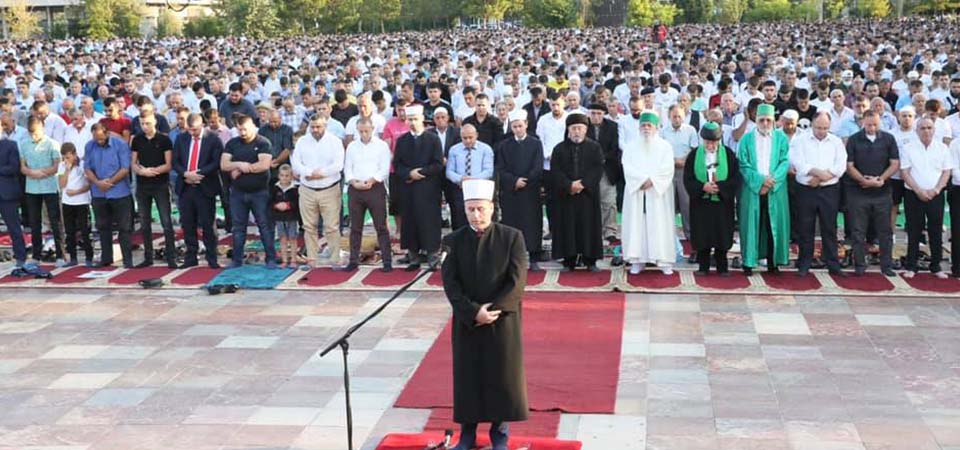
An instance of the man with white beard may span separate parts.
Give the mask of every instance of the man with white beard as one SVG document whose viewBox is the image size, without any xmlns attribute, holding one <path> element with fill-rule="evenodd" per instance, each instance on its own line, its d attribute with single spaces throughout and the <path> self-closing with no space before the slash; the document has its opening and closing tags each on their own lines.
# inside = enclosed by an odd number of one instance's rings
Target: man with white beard
<svg viewBox="0 0 960 450">
<path fill-rule="evenodd" d="M 622 162 L 626 183 L 624 195 L 622 222 L 623 259 L 631 263 L 630 274 L 640 274 L 647 262 L 655 263 L 665 275 L 671 275 L 675 257 L 675 213 L 673 181 L 674 171 L 674 155 L 672 145 L 657 134 L 660 118 L 652 111 L 644 111 L 640 116 L 641 137 L 623 150 Z"/>
</svg>

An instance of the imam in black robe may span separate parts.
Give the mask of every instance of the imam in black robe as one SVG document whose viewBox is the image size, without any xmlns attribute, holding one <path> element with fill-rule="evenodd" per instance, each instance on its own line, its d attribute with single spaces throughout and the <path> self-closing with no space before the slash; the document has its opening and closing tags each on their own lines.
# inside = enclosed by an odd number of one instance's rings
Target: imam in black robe
<svg viewBox="0 0 960 450">
<path fill-rule="evenodd" d="M 444 237 L 444 244 L 449 252 L 441 267 L 444 290 L 453 311 L 452 339 L 454 394 L 454 421 L 463 424 L 486 422 L 506 422 L 527 420 L 528 406 L 523 362 L 521 312 L 522 298 L 527 278 L 527 254 L 521 231 L 493 222 L 480 238 L 470 226 L 463 227 Z M 486 303 L 492 303 L 490 310 L 501 310 L 499 318 L 490 325 L 475 327 L 475 318 L 481 306 Z"/>
<path fill-rule="evenodd" d="M 439 249 L 441 230 L 441 184 L 445 169 L 443 151 L 440 139 L 435 133 L 423 132 L 417 138 L 408 132 L 398 138 L 393 161 L 395 172 L 406 181 L 401 188 L 402 215 L 401 244 L 413 255 L 422 250 L 432 254 Z M 421 167 L 421 172 L 426 178 L 413 182 L 409 177 L 409 171 Z"/>
<path fill-rule="evenodd" d="M 529 135 L 519 142 L 511 136 L 500 143 L 497 148 L 496 172 L 499 178 L 499 196 L 501 211 L 501 223 L 520 230 L 523 234 L 527 250 L 534 256 L 541 251 L 543 219 L 540 195 L 543 171 L 543 156 L 542 143 L 535 137 Z M 527 184 L 525 188 L 516 191 L 516 182 L 518 178 L 527 178 Z"/>
<path fill-rule="evenodd" d="M 727 152 L 728 176 L 726 180 L 718 182 L 720 202 L 715 202 L 707 198 L 703 198 L 703 184 L 695 177 L 694 164 L 697 151 L 693 150 L 687 156 L 684 168 L 683 177 L 684 186 L 690 196 L 691 244 L 695 251 L 706 251 L 709 256 L 710 249 L 717 249 L 724 252 L 730 249 L 733 243 L 734 225 L 736 211 L 735 204 L 736 195 L 741 183 L 741 178 L 736 154 L 725 146 L 721 146 L 723 151 Z"/>
<path fill-rule="evenodd" d="M 598 143 L 588 138 L 578 144 L 568 138 L 555 147 L 551 159 L 551 172 L 556 205 L 555 222 L 551 227 L 554 232 L 552 243 L 552 258 L 575 259 L 578 255 L 583 257 L 584 263 L 588 265 L 603 256 L 600 192 L 600 182 L 604 168 L 603 151 Z M 585 189 L 578 195 L 571 194 L 571 183 L 580 178 Z"/>
</svg>

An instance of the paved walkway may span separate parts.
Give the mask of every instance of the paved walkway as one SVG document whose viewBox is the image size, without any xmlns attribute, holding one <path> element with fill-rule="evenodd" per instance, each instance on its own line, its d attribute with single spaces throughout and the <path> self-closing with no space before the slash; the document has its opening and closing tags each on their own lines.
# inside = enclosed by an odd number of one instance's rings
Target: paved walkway
<svg viewBox="0 0 960 450">
<path fill-rule="evenodd" d="M 0 295 L 0 450 L 186 449 L 344 449 L 345 441 L 339 353 L 320 360 L 315 354 L 343 327 L 362 317 L 386 298 L 386 293 L 342 292 L 251 292 L 211 297 L 191 291 L 4 289 Z M 960 450 L 960 300 L 935 298 L 670 295 L 628 294 L 620 385 L 615 415 L 564 415 L 559 437 L 583 440 L 586 450 L 639 449 Z M 439 292 L 405 296 L 353 338 L 351 349 L 357 442 L 372 450 L 386 431 L 420 431 L 427 418 L 426 411 L 391 409 L 391 405 L 448 318 L 449 306 Z"/>
</svg>

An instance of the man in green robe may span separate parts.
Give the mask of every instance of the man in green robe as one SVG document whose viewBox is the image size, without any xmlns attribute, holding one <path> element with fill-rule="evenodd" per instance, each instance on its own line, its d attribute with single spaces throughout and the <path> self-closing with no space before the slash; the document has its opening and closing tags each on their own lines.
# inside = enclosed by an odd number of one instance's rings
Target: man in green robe
<svg viewBox="0 0 960 450">
<path fill-rule="evenodd" d="M 757 108 L 757 127 L 741 139 L 738 151 L 739 169 L 743 179 L 743 184 L 738 202 L 739 212 L 740 241 L 744 274 L 750 277 L 757 266 L 759 255 L 766 256 L 769 273 L 779 273 L 778 266 L 789 264 L 790 218 L 788 200 L 787 177 L 789 166 L 789 138 L 781 131 L 774 128 L 774 106 L 763 104 Z"/>
</svg>

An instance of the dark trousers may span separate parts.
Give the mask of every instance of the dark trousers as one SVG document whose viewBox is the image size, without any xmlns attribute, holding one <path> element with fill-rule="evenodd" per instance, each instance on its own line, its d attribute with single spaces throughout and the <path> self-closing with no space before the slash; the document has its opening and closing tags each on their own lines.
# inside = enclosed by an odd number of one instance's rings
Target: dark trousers
<svg viewBox="0 0 960 450">
<path fill-rule="evenodd" d="M 803 186 L 798 183 L 795 175 L 788 175 L 787 181 L 788 191 L 788 201 L 790 212 L 790 224 L 797 224 L 800 222 L 798 216 L 798 193 Z M 800 238 L 798 228 L 795 226 L 791 226 L 790 241 L 799 243 Z M 839 197 L 838 199 L 838 206 L 839 204 Z"/>
<path fill-rule="evenodd" d="M 224 211 L 224 229 L 227 230 L 232 231 L 232 215 L 230 207 L 230 199 L 231 181 L 229 173 L 220 172 L 222 189 L 219 195 L 221 205 Z M 214 213 L 214 222 L 215 220 L 215 211 Z"/>
<path fill-rule="evenodd" d="M 217 262 L 217 238 L 214 225 L 215 215 L 214 211 L 216 198 L 205 195 L 201 188 L 185 184 L 178 197 L 178 206 L 180 214 L 180 221 L 183 231 L 186 250 L 184 257 L 184 264 L 196 264 L 198 260 L 199 245 L 197 236 L 199 231 L 203 232 L 203 240 L 206 251 L 206 261 L 211 264 Z"/>
<path fill-rule="evenodd" d="M 0 214 L 11 237 L 14 255 L 15 259 L 18 264 L 23 264 L 26 259 L 26 249 L 19 209 L 21 201 L 17 200 L 0 200 Z"/>
<path fill-rule="evenodd" d="M 63 249 L 63 241 L 61 219 L 60 215 L 59 194 L 55 193 L 49 194 L 29 194 L 25 194 L 29 218 L 29 224 L 31 229 L 32 247 L 32 255 L 33 259 L 38 261 L 42 258 L 43 242 L 43 236 L 42 232 L 43 228 L 42 212 L 45 205 L 50 225 L 51 230 L 54 239 L 56 258 L 62 260 L 64 256 Z"/>
<path fill-rule="evenodd" d="M 766 235 L 766 254 L 760 256 L 766 256 L 768 268 L 772 268 L 776 267 L 776 264 L 774 256 L 774 242 L 770 220 L 769 209 L 769 200 L 768 195 L 761 195 L 759 198 L 760 202 L 759 221 L 759 236 Z M 749 268 L 751 267 L 744 266 L 744 268 Z"/>
<path fill-rule="evenodd" d="M 544 195 L 543 201 L 549 226 L 549 231 L 552 236 L 556 236 L 555 230 L 557 225 L 556 216 L 555 196 L 554 189 L 555 183 L 551 174 L 551 171 L 545 170 L 542 175 Z"/>
<path fill-rule="evenodd" d="M 71 261 L 77 261 L 77 247 L 80 246 L 84 253 L 85 261 L 89 262 L 93 260 L 93 248 L 91 238 L 90 209 L 90 205 L 86 204 L 80 205 L 74 205 L 62 204 L 65 233 L 65 250 Z"/>
<path fill-rule="evenodd" d="M 714 262 L 716 269 L 718 273 L 727 273 L 728 271 L 727 251 L 719 248 L 708 248 L 697 249 L 697 258 L 699 267 L 699 271 L 708 272 L 710 267 L 711 259 L 711 251 L 713 252 Z"/>
<path fill-rule="evenodd" d="M 276 263 L 276 251 L 274 241 L 274 231 L 269 218 L 269 191 L 265 189 L 253 192 L 246 192 L 234 188 L 230 194 L 230 200 L 233 225 L 232 233 L 233 237 L 233 250 L 232 259 L 235 266 L 243 263 L 248 217 L 252 211 L 264 249 L 266 263 Z"/>
<path fill-rule="evenodd" d="M 355 264 L 359 262 L 365 214 L 369 210 L 374 224 L 384 266 L 392 266 L 392 256 L 389 229 L 387 225 L 387 194 L 383 183 L 378 183 L 370 189 L 365 191 L 357 190 L 352 187 L 348 187 L 348 213 L 351 217 L 350 230 L 350 262 Z"/>
<path fill-rule="evenodd" d="M 948 199 L 950 208 L 951 228 L 951 270 L 954 275 L 960 275 L 960 185 L 950 185 L 948 193 Z"/>
<path fill-rule="evenodd" d="M 153 262 L 153 241 L 151 221 L 152 217 L 151 210 L 151 203 L 156 204 L 164 236 L 164 254 L 166 261 L 170 263 L 175 262 L 176 256 L 174 230 L 171 217 L 171 202 L 169 185 L 165 184 L 157 186 L 141 184 L 138 187 L 136 194 L 137 205 L 139 213 L 143 242 L 145 262 Z"/>
<path fill-rule="evenodd" d="M 798 269 L 802 271 L 809 270 L 813 258 L 816 227 L 819 222 L 821 232 L 822 252 L 822 260 L 826 263 L 829 270 L 836 271 L 841 269 L 838 257 L 837 226 L 837 219 L 840 200 L 840 188 L 839 184 L 816 188 L 798 184 L 796 196 L 797 222 L 796 228 L 798 234 L 799 254 L 797 265 Z"/>
<path fill-rule="evenodd" d="M 597 258 L 592 258 L 577 256 L 573 257 L 567 257 L 563 259 L 563 265 L 573 271 L 577 266 L 578 260 L 587 267 L 595 266 Z"/>
<path fill-rule="evenodd" d="M 871 225 L 875 228 L 879 242 L 880 252 L 881 269 L 892 269 L 892 231 L 890 223 L 890 215 L 893 201 L 889 195 L 864 195 L 856 191 L 859 187 L 851 187 L 847 197 L 847 210 L 852 232 L 854 265 L 857 271 L 862 271 L 866 269 L 866 261 L 865 254 L 867 231 Z"/>
<path fill-rule="evenodd" d="M 111 199 L 103 198 L 93 198 L 92 203 L 95 219 L 95 224 L 100 236 L 101 248 L 101 264 L 112 264 L 114 260 L 112 236 L 114 230 L 113 225 L 116 223 L 123 262 L 124 266 L 132 266 L 132 245 L 131 241 L 132 229 L 132 217 L 133 201 L 130 195 L 122 198 Z"/>
<path fill-rule="evenodd" d="M 463 193 L 461 187 L 451 182 L 451 185 L 448 191 L 449 196 L 447 201 L 450 208 L 451 229 L 456 230 L 467 225 L 467 219 L 463 197 Z"/>
<path fill-rule="evenodd" d="M 926 229 L 931 260 L 929 268 L 932 273 L 940 272 L 942 257 L 942 230 L 944 211 L 944 197 L 943 192 L 928 202 L 923 202 L 912 190 L 907 190 L 904 194 L 904 198 L 907 234 L 908 234 L 907 257 L 905 269 L 911 271 L 917 271 L 917 264 L 919 257 L 919 244 L 925 228 Z"/>
</svg>

